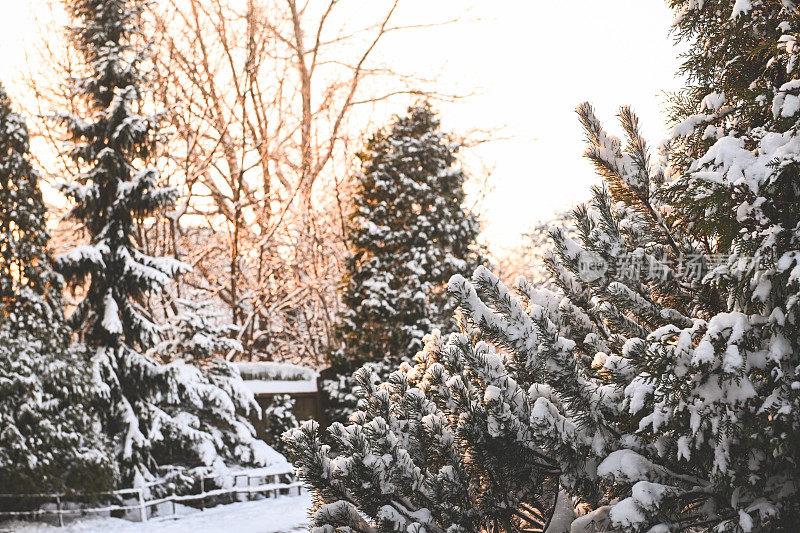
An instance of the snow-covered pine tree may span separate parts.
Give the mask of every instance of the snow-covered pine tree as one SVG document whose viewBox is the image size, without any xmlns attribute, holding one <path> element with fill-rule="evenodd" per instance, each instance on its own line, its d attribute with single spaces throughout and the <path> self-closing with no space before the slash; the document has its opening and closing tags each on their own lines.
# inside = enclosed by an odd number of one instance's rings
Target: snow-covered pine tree
<svg viewBox="0 0 800 533">
<path fill-rule="evenodd" d="M 152 349 L 162 341 L 162 328 L 147 311 L 146 296 L 161 290 L 188 267 L 172 258 L 148 256 L 140 250 L 134 219 L 154 216 L 176 199 L 176 190 L 159 187 L 159 171 L 146 165 L 158 142 L 159 116 L 142 114 L 145 80 L 142 65 L 148 55 L 140 25 L 148 3 L 144 0 L 67 0 L 68 11 L 72 18 L 71 39 L 84 61 L 83 75 L 74 82 L 74 107 L 87 113 L 88 119 L 71 114 L 60 115 L 72 140 L 70 155 L 80 172 L 63 190 L 73 204 L 69 216 L 86 230 L 90 242 L 55 258 L 58 269 L 84 296 L 68 319 L 92 354 L 93 365 L 105 386 L 101 412 L 104 429 L 114 443 L 124 485 L 139 476 L 148 477 L 189 468 L 219 467 L 223 462 L 262 463 L 270 459 L 269 447 L 253 438 L 254 428 L 235 412 L 252 404 L 252 398 L 235 375 L 206 372 L 169 354 L 164 358 L 175 361 L 166 365 Z"/>
<path fill-rule="evenodd" d="M 440 130 L 439 120 L 427 102 L 408 108 L 406 116 L 396 118 L 387 131 L 379 131 L 370 138 L 361 154 L 362 172 L 357 175 L 348 235 L 350 254 L 346 265 L 345 286 L 342 297 L 345 309 L 339 331 L 343 345 L 332 355 L 332 367 L 337 374 L 347 376 L 364 363 L 371 362 L 381 366 L 384 377 L 402 361 L 410 359 L 421 347 L 424 334 L 435 329 L 450 331 L 449 323 L 452 312 L 445 282 L 456 272 L 470 271 L 483 262 L 476 240 L 479 230 L 477 217 L 465 208 L 465 173 L 455 164 L 459 145 Z M 333 397 L 341 399 L 348 395 L 354 383 L 350 380 L 329 382 L 327 386 Z"/>
<path fill-rule="evenodd" d="M 333 423 L 328 431 L 330 445 L 320 442 L 317 422 L 309 421 L 284 436 L 301 477 L 315 488 L 312 531 L 427 531 L 436 532 L 519 531 L 526 527 L 545 526 L 558 489 L 558 464 L 523 442 L 529 436 L 518 422 L 507 434 L 485 405 L 495 387 L 483 397 L 481 370 L 510 382 L 500 358 L 486 343 L 472 344 L 468 334 L 455 335 L 448 345 L 437 332 L 427 337 L 424 350 L 416 355 L 413 367 L 406 362 L 383 384 L 368 365 L 356 372 L 364 407 L 351 416 L 351 424 Z M 510 392 L 521 408 L 524 392 L 516 389 Z"/>
<path fill-rule="evenodd" d="M 485 525 L 478 520 L 516 511 L 515 517 L 537 518 L 528 497 L 549 472 L 569 494 L 593 510 L 573 523 L 572 532 L 794 531 L 800 520 L 800 359 L 798 303 L 800 297 L 800 221 L 797 179 L 800 148 L 800 77 L 797 41 L 800 17 L 792 1 L 673 1 L 681 10 L 676 31 L 690 46 L 685 69 L 698 84 L 677 101 L 675 137 L 665 158 L 652 159 L 634 116 L 626 107 L 619 112 L 626 143 L 605 132 L 588 104 L 578 109 L 589 143 L 586 153 L 604 178 L 606 187 L 594 188 L 591 202 L 574 210 L 577 239 L 555 229 L 555 249 L 547 259 L 558 290 L 537 289 L 521 279 L 514 294 L 483 267 L 469 281 L 454 275 L 449 284 L 466 324 L 446 345 L 432 336 L 429 347 L 381 385 L 365 370 L 366 410 L 355 414 L 350 425 L 332 425 L 330 446 L 322 444 L 311 423 L 287 435 L 302 474 L 317 490 L 314 523 L 320 530 L 395 531 L 476 531 Z M 490 494 L 485 509 L 471 501 L 459 465 L 469 474 L 484 467 L 488 475 L 476 485 Z M 447 476 L 448 500 L 437 495 L 435 478 Z M 503 469 L 525 454 L 528 470 Z M 504 501 L 490 491 L 498 487 L 507 494 Z"/>
<path fill-rule="evenodd" d="M 0 399 L 0 493 L 65 491 L 77 489 L 100 490 L 114 486 L 115 471 L 108 443 L 98 429 L 88 406 L 97 389 L 85 354 L 69 348 L 70 335 L 61 315 L 61 278 L 52 271 L 43 199 L 38 184 L 38 174 L 29 162 L 29 136 L 24 120 L 14 112 L 4 88 L 0 84 Z"/>
</svg>

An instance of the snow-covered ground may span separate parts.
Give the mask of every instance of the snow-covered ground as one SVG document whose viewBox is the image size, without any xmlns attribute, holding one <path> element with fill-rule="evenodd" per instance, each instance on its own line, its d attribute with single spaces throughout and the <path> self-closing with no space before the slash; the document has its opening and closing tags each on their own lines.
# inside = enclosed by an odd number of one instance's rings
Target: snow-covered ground
<svg viewBox="0 0 800 533">
<path fill-rule="evenodd" d="M 68 524 L 62 528 L 45 524 L 25 522 L 4 523 L 0 522 L 0 532 L 9 531 L 24 533 L 58 533 L 91 532 L 115 533 L 119 532 L 142 533 L 212 533 L 216 532 L 235 533 L 284 533 L 305 531 L 308 521 L 307 513 L 311 503 L 310 494 L 305 491 L 299 495 L 222 505 L 202 511 L 191 512 L 178 518 L 154 518 L 144 523 L 115 518 L 86 518 Z"/>
</svg>

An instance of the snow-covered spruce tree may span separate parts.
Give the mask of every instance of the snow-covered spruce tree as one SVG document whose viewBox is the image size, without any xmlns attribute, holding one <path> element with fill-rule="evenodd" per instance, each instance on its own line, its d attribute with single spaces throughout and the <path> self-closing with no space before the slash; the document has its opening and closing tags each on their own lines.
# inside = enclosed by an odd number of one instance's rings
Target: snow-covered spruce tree
<svg viewBox="0 0 800 533">
<path fill-rule="evenodd" d="M 345 309 L 339 330 L 342 346 L 332 354 L 331 367 L 340 376 L 348 376 L 364 363 L 373 362 L 384 376 L 402 361 L 410 359 L 421 347 L 424 335 L 433 329 L 452 330 L 449 324 L 452 311 L 445 287 L 450 276 L 457 272 L 470 271 L 483 262 L 476 241 L 479 229 L 477 217 L 465 209 L 464 185 L 467 177 L 456 165 L 456 154 L 460 146 L 439 130 L 439 120 L 428 103 L 409 107 L 406 116 L 396 118 L 387 131 L 380 131 L 370 138 L 361 154 L 362 172 L 357 175 L 348 235 L 350 255 L 346 264 L 345 285 L 342 297 Z M 340 379 L 326 384 L 334 399 L 345 400 L 354 384 L 352 380 Z"/>
<path fill-rule="evenodd" d="M 0 399 L 0 493 L 65 491 L 74 489 L 99 490 L 113 486 L 115 474 L 110 448 L 89 413 L 88 403 L 97 391 L 84 353 L 69 348 L 70 336 L 61 314 L 61 279 L 51 269 L 44 205 L 38 183 L 38 175 L 28 160 L 29 136 L 24 120 L 12 110 L 9 98 L 0 84 Z"/>
<path fill-rule="evenodd" d="M 434 336 L 413 367 L 407 364 L 382 386 L 365 370 L 367 409 L 354 415 L 350 426 L 332 425 L 330 448 L 321 443 L 311 423 L 287 435 L 302 474 L 318 491 L 314 524 L 322 530 L 478 530 L 483 524 L 469 521 L 468 490 L 451 483 L 447 494 L 460 502 L 453 518 L 449 500 L 436 498 L 434 476 L 465 479 L 452 464 L 485 467 L 493 476 L 481 488 L 516 482 L 525 489 L 507 490 L 506 501 L 486 499 L 491 508 L 471 513 L 484 517 L 529 510 L 525 492 L 535 490 L 535 475 L 528 485 L 519 478 L 529 473 L 501 469 L 525 452 L 535 455 L 539 475 L 552 471 L 567 492 L 593 510 L 573 523 L 571 531 L 794 531 L 800 520 L 800 354 L 798 305 L 800 290 L 800 226 L 798 174 L 800 91 L 796 41 L 800 18 L 791 2 L 687 2 L 676 27 L 691 47 L 686 67 L 702 84 L 679 99 L 675 137 L 664 157 L 652 161 L 633 114 L 623 107 L 620 116 L 627 143 L 606 134 L 588 104 L 578 109 L 589 143 L 587 154 L 605 180 L 605 187 L 594 189 L 591 202 L 574 210 L 577 239 L 554 230 L 555 249 L 547 258 L 557 289 L 554 293 L 518 281 L 515 296 L 487 270 L 478 268 L 471 282 L 455 275 L 449 285 L 467 324 L 445 346 Z M 484 451 L 468 437 L 480 431 L 503 445 Z M 751 28 L 758 28 L 759 39 L 744 38 Z M 372 501 L 366 494 L 387 494 Z"/>
<path fill-rule="evenodd" d="M 370 139 L 361 155 L 362 171 L 357 177 L 354 206 L 348 238 L 351 243 L 343 301 L 346 307 L 342 330 L 345 342 L 344 357 L 357 368 L 361 363 L 380 360 L 388 355 L 394 362 L 410 359 L 422 346 L 422 338 L 433 329 L 446 330 L 452 314 L 452 308 L 445 287 L 450 276 L 457 272 L 474 269 L 483 262 L 476 241 L 479 231 L 477 217 L 466 209 L 464 187 L 467 177 L 457 165 L 456 156 L 460 146 L 440 131 L 438 118 L 427 102 L 409 108 L 405 116 L 396 118 L 387 131 L 380 131 Z"/>
<path fill-rule="evenodd" d="M 159 171 L 145 165 L 158 143 L 158 115 L 142 115 L 144 83 L 142 64 L 148 54 L 141 33 L 141 18 L 147 6 L 146 0 L 69 0 L 66 5 L 73 20 L 71 40 L 83 59 L 83 76 L 74 81 L 74 106 L 88 116 L 60 115 L 72 140 L 71 157 L 80 172 L 63 190 L 73 204 L 69 216 L 87 232 L 90 242 L 56 258 L 57 268 L 83 297 L 68 320 L 92 354 L 95 371 L 105 386 L 103 401 L 99 404 L 104 430 L 113 441 L 124 484 L 140 476 L 148 477 L 195 468 L 205 469 L 231 462 L 261 464 L 269 460 L 269 447 L 254 438 L 254 431 L 247 421 L 236 414 L 237 409 L 248 411 L 253 399 L 235 378 L 221 373 L 205 372 L 166 353 L 167 365 L 153 349 L 163 340 L 163 329 L 147 311 L 146 296 L 159 291 L 188 267 L 171 258 L 147 256 L 138 245 L 135 220 L 153 216 L 176 199 L 176 190 L 159 187 Z M 190 360 L 194 354 L 183 354 Z"/>
</svg>

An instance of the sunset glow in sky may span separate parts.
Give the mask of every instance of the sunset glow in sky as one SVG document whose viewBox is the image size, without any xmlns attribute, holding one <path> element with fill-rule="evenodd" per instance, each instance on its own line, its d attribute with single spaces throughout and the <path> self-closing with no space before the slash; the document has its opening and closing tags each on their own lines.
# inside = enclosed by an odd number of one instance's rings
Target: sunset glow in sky
<svg viewBox="0 0 800 533">
<path fill-rule="evenodd" d="M 411 72 L 428 77 L 438 76 L 443 91 L 478 92 L 475 96 L 441 106 L 444 128 L 459 132 L 475 128 L 494 129 L 505 139 L 486 144 L 476 149 L 485 165 L 495 169 L 491 181 L 493 188 L 484 203 L 485 239 L 492 247 L 513 245 L 521 232 L 537 220 L 550 218 L 556 210 L 565 210 L 588 196 L 589 185 L 598 182 L 589 164 L 582 159 L 582 135 L 574 110 L 581 101 L 590 100 L 610 129 L 617 131 L 614 116 L 619 105 L 632 104 L 653 147 L 666 133 L 662 92 L 676 89 L 681 83 L 673 76 L 679 64 L 668 31 L 673 17 L 662 0 L 624 0 L 553 2 L 514 0 L 404 0 L 399 16 L 412 21 L 417 14 L 428 20 L 443 20 L 464 14 L 462 22 L 416 32 L 412 40 L 399 37 L 387 40 L 380 52 L 382 60 L 390 62 L 399 72 Z M 0 21 L 0 77 L 15 97 L 22 97 L 14 83 L 18 70 L 25 67 L 25 51 L 35 44 L 34 16 L 45 8 L 46 0 L 6 1 Z"/>
</svg>

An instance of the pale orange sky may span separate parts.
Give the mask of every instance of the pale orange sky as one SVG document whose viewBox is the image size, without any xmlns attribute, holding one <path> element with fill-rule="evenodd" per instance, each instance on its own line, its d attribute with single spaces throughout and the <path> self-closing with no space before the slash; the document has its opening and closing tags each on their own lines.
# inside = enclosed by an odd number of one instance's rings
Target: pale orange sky
<svg viewBox="0 0 800 533">
<path fill-rule="evenodd" d="M 582 159 L 583 141 L 574 109 L 582 100 L 590 100 L 609 127 L 615 126 L 613 119 L 619 105 L 630 104 L 638 114 L 652 146 L 666 135 L 661 92 L 678 88 L 681 82 L 673 77 L 678 65 L 668 32 L 673 17 L 662 0 L 573 0 L 569 2 L 543 2 L 524 0 L 402 0 L 399 16 L 412 21 L 418 14 L 425 20 L 441 20 L 467 13 L 465 21 L 443 27 L 414 33 L 413 40 L 399 37 L 387 40 L 379 51 L 383 60 L 390 62 L 398 71 L 415 73 L 428 77 L 437 76 L 443 89 L 479 93 L 456 103 L 440 105 L 444 127 L 458 132 L 478 128 L 503 128 L 502 135 L 511 139 L 483 145 L 477 150 L 485 164 L 495 169 L 491 182 L 493 188 L 484 205 L 486 223 L 484 237 L 493 249 L 514 244 L 525 229 L 538 220 L 551 217 L 555 211 L 567 209 L 587 197 L 590 185 L 598 181 L 589 164 Z M 24 67 L 24 53 L 34 43 L 34 15 L 44 8 L 46 0 L 2 0 L 3 7 L 0 22 L 0 79 L 12 87 L 20 69 Z"/>
</svg>

